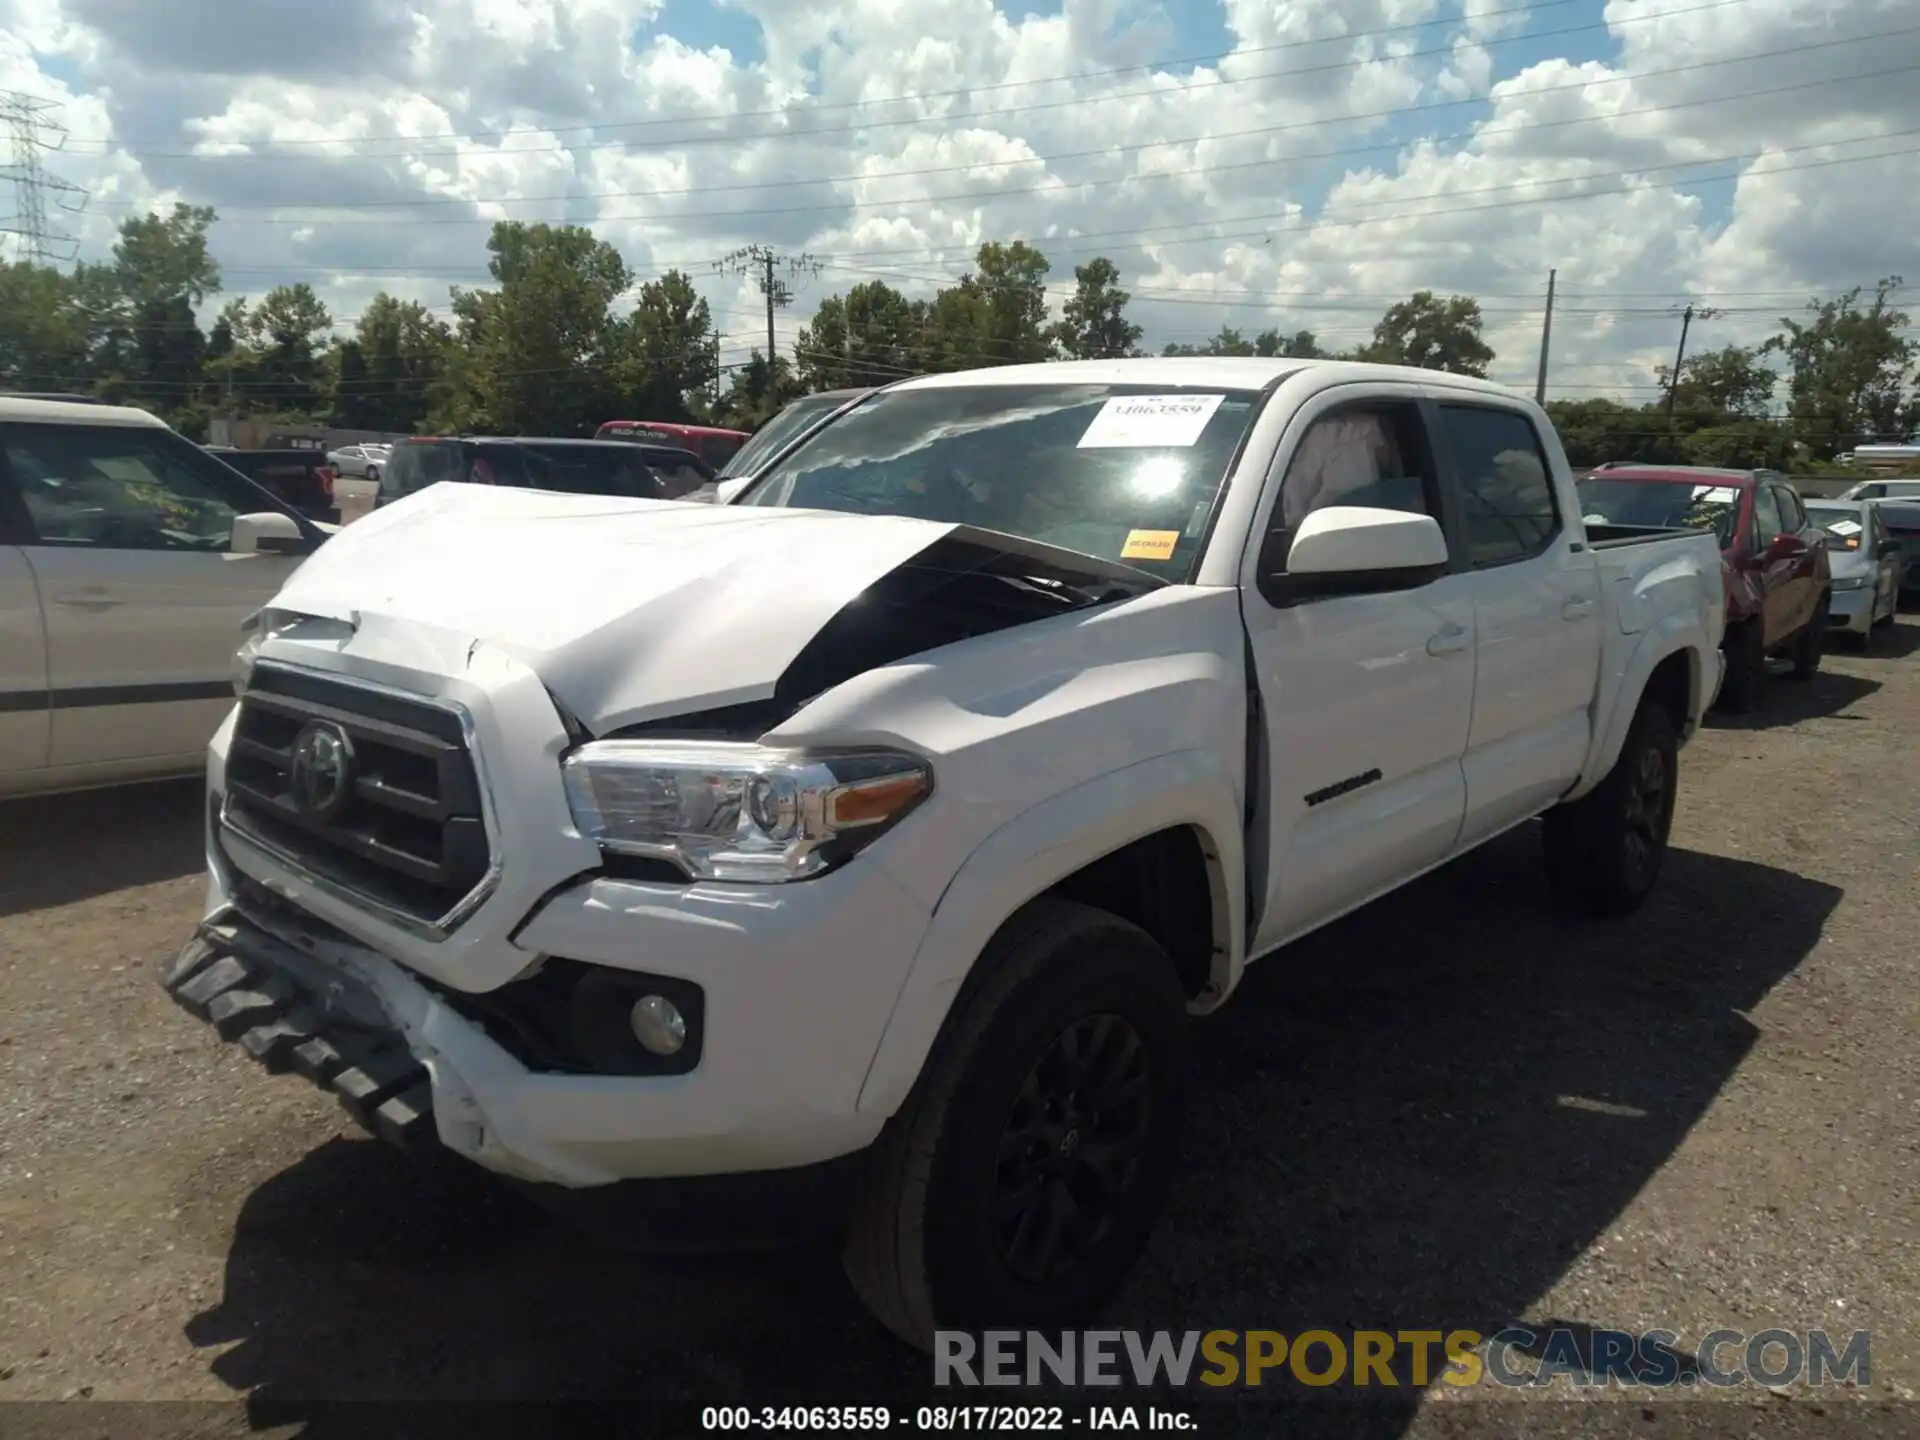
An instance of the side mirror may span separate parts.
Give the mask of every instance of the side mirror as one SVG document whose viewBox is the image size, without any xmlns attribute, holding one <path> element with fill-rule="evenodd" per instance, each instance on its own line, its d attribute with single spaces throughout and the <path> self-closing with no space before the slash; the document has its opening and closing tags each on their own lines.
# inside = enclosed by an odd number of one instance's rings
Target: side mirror
<svg viewBox="0 0 1920 1440">
<path fill-rule="evenodd" d="M 753 476 L 735 476 L 718 481 L 713 503 L 723 505 L 728 503 L 751 483 Z"/>
<path fill-rule="evenodd" d="M 1353 506 L 1329 506 L 1310 513 L 1296 530 L 1287 555 L 1287 573 L 1296 576 L 1322 576 L 1392 572 L 1429 572 L 1448 564 L 1448 548 L 1441 527 L 1432 516 L 1395 510 Z"/>
<path fill-rule="evenodd" d="M 280 512 L 259 512 L 235 516 L 232 525 L 229 552 L 235 554 L 266 553 L 288 555 L 307 554 L 313 549 L 312 542 L 291 517 Z"/>
</svg>

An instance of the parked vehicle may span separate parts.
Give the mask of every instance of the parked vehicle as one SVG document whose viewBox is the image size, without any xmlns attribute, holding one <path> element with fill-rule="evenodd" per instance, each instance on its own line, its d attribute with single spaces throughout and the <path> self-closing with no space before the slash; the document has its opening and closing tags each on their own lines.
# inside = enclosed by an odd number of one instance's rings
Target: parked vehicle
<svg viewBox="0 0 1920 1440">
<path fill-rule="evenodd" d="M 1878 480 L 1858 482 L 1844 490 L 1838 498 L 1845 500 L 1869 500 L 1887 498 L 1907 498 L 1920 499 L 1920 479 L 1912 480 Z"/>
<path fill-rule="evenodd" d="M 564 438 L 510 437 L 422 437 L 399 442 L 391 453 L 375 501 L 375 509 L 435 484 L 448 481 L 636 498 L 678 499 L 712 480 L 712 471 L 698 456 L 678 447 Z"/>
<path fill-rule="evenodd" d="M 752 437 L 717 471 L 721 481 L 753 475 L 782 449 L 841 408 L 873 392 L 869 389 L 856 388 L 815 392 L 790 402 L 753 433 Z"/>
<path fill-rule="evenodd" d="M 1889 534 L 1874 501 L 1845 501 L 1810 498 L 1805 503 L 1810 520 L 1825 532 L 1831 575 L 1831 595 L 1827 626 L 1857 638 L 1864 649 L 1870 643 L 1873 630 L 1895 623 L 1903 565 L 1901 544 Z"/>
<path fill-rule="evenodd" d="M 717 471 L 751 438 L 747 432 L 723 428 L 664 422 L 612 420 L 602 424 L 596 432 L 595 439 L 629 441 L 684 448 L 692 451 Z"/>
<path fill-rule="evenodd" d="M 335 472 L 320 451 L 290 448 L 247 450 L 208 445 L 204 448 L 221 462 L 270 491 L 288 505 L 312 519 L 338 525 L 341 515 L 334 492 Z"/>
<path fill-rule="evenodd" d="M 1543 409 L 1507 388 L 1434 371 L 1283 359 L 1136 359 L 1011 367 L 914 379 L 841 413 L 724 506 L 660 505 L 449 484 L 349 527 L 289 582 L 244 650 L 245 694 L 210 746 L 210 908 L 163 982 L 178 1002 L 262 1061 L 321 1082 L 373 1131 L 402 1143 L 423 1135 L 546 1196 L 608 1199 L 629 1235 L 699 1244 L 726 1220 L 841 1225 L 855 1288 L 897 1334 L 925 1346 L 936 1327 L 1064 1328 L 1084 1321 L 1119 1284 L 1145 1242 L 1177 1164 L 1188 1015 L 1217 1009 L 1253 960 L 1539 814 L 1550 892 L 1589 915 L 1633 911 L 1658 883 L 1679 778 L 1678 754 L 1718 687 L 1724 605 L 1718 542 L 1700 531 L 1586 529 L 1563 451 Z"/>
<path fill-rule="evenodd" d="M 1920 470 L 1920 432 L 1903 441 L 1857 445 L 1850 454 L 1849 464 L 1865 469 L 1893 475 L 1911 475 Z"/>
<path fill-rule="evenodd" d="M 207 736 L 233 704 L 232 663 L 244 619 L 271 598 L 327 532 L 276 496 L 139 409 L 0 397 L 0 792 L 9 796 L 203 772 Z"/>
<path fill-rule="evenodd" d="M 1754 710 L 1763 697 L 1768 657 L 1790 655 L 1796 680 L 1811 680 L 1820 665 L 1832 590 L 1826 533 L 1808 517 L 1802 500 L 1784 477 L 1773 471 L 1724 470 L 1678 466 L 1610 466 L 1579 484 L 1579 505 L 1588 522 L 1620 526 L 1690 526 L 1714 531 L 1723 550 L 1726 592 L 1726 679 L 1721 698 L 1736 713 Z"/>
<path fill-rule="evenodd" d="M 1903 593 L 1920 591 L 1920 499 L 1890 499 L 1875 501 L 1874 508 L 1892 541 L 1899 545 L 1902 568 L 1900 587 Z"/>
<path fill-rule="evenodd" d="M 391 451 L 392 446 L 384 441 L 345 445 L 328 452 L 327 459 L 338 474 L 367 480 L 376 483 Z"/>
</svg>

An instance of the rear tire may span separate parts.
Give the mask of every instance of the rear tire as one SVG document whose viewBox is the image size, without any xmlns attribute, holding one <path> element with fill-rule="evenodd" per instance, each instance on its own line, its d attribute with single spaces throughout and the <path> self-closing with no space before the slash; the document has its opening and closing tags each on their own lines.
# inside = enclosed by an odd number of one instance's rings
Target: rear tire
<svg viewBox="0 0 1920 1440">
<path fill-rule="evenodd" d="M 1822 591 L 1814 614 L 1793 644 L 1791 677 L 1796 681 L 1805 682 L 1812 680 L 1818 672 L 1824 647 L 1827 616 L 1830 604 L 1830 592 Z"/>
<path fill-rule="evenodd" d="M 983 983 L 950 1019 L 910 1096 L 884 1133 L 852 1216 L 843 1259 L 852 1286 L 878 1319 L 909 1344 L 931 1352 L 937 1329 L 1072 1329 L 1092 1317 L 1122 1284 L 1142 1251 L 1176 1168 L 1187 1062 L 1185 998 L 1168 955 L 1145 931 L 1106 912 L 1072 902 L 1043 898 L 1009 921 L 981 958 Z"/>
<path fill-rule="evenodd" d="M 380 476 L 378 466 L 369 466 L 364 475 L 365 481 L 377 487 L 379 482 Z"/>
<path fill-rule="evenodd" d="M 1732 630 L 1725 641 L 1726 669 L 1719 702 L 1729 713 L 1746 714 L 1756 710 L 1763 699 L 1767 676 L 1764 643 L 1759 617 L 1740 622 Z"/>
<path fill-rule="evenodd" d="M 1615 764 L 1601 783 L 1580 799 L 1548 811 L 1544 818 L 1544 860 L 1549 891 L 1556 903 L 1572 911 L 1603 918 L 1622 916 L 1639 909 L 1656 885 L 1667 849 L 1677 792 L 1678 741 L 1671 715 L 1658 702 L 1643 699 Z"/>
</svg>

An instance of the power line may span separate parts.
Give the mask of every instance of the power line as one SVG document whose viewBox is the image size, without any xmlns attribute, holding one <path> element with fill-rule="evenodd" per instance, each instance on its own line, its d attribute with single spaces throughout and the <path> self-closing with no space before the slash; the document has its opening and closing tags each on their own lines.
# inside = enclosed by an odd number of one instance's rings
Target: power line
<svg viewBox="0 0 1920 1440">
<path fill-rule="evenodd" d="M 858 121 L 844 125 L 738 133 L 701 134 L 648 142 L 661 150 L 708 144 L 740 144 L 930 125 L 952 125 L 996 116 L 1026 114 L 1126 100 L 1166 98 L 1171 92 L 1163 86 L 1028 104 L 967 110 L 960 113 Z M 678 123 L 725 123 L 737 117 L 719 111 L 705 115 L 510 131 L 446 132 L 413 136 L 370 137 L 346 133 L 284 141 L 256 141 L 209 137 L 209 143 L 286 147 L 352 144 L 361 158 L 421 158 L 463 155 L 463 150 L 420 150 L 409 148 L 389 153 L 372 153 L 361 147 L 382 142 L 412 146 L 422 139 L 505 138 L 514 134 L 557 134 Z M 1178 93 L 1271 80 L 1282 80 L 1455 53 L 1452 44 L 1328 63 L 1187 81 Z M 1488 38 L 1477 43 L 1486 48 L 1601 31 L 1747 4 L 1752 0 L 1705 0 L 1699 4 L 1589 23 Z M 1411 27 L 1405 25 L 1220 53 L 1210 58 L 1222 59 L 1263 50 L 1339 44 L 1437 23 L 1430 20 Z M 638 148 L 633 141 L 618 140 L 583 144 L 533 146 L 509 150 L 486 148 L 487 155 Z M 123 152 L 138 158 L 209 160 L 229 158 L 232 153 L 130 149 Z M 882 99 L 840 102 L 819 109 L 910 103 L 932 97 L 903 95 Z M 779 119 L 792 113 L 786 109 L 747 113 Z M 1486 14 L 1522 13 L 1542 7 L 1529 5 Z M 92 141 L 107 149 L 119 148 L 110 137 L 97 137 Z M 956 97 L 973 91 L 935 92 Z"/>
<path fill-rule="evenodd" d="M 806 272 L 818 274 L 822 267 L 809 255 L 782 257 L 765 245 L 751 245 L 737 250 L 715 263 L 715 268 L 739 275 L 751 274 L 766 303 L 767 357 L 770 393 L 773 383 L 773 367 L 777 354 L 775 310 L 788 306 L 794 298 L 792 288 L 777 271 L 784 270 L 787 278 Z"/>
<path fill-rule="evenodd" d="M 76 214 L 84 206 L 87 191 L 48 172 L 41 163 L 42 150 L 58 150 L 67 133 L 55 118 L 57 103 L 9 90 L 0 92 L 0 123 L 4 123 L 11 143 L 12 163 L 0 171 L 0 178 L 11 180 L 16 200 L 16 213 L 0 224 L 0 233 L 17 236 L 22 259 L 39 266 L 72 259 L 78 250 L 78 239 L 52 226 L 46 206 L 50 195 L 57 207 Z M 69 204 L 64 196 L 80 196 L 80 201 Z M 44 137 L 51 132 L 57 138 L 51 143 Z"/>
<path fill-rule="evenodd" d="M 1293 124 L 1175 140 L 1144 141 L 1136 145 L 1023 157 L 1011 161 L 870 174 L 851 173 L 802 179 L 682 189 L 619 190 L 531 196 L 431 196 L 400 200 L 352 201 L 321 200 L 260 202 L 222 207 L 226 211 L 388 211 L 424 207 L 579 203 L 583 201 L 666 198 L 686 194 L 723 193 L 916 178 L 1014 163 L 1052 165 L 1062 161 L 1111 157 L 1128 152 L 1251 137 L 1267 137 L 1307 125 Z M 1644 117 L 1913 73 L 1920 64 L 1909 63 L 1871 71 L 1713 95 L 1667 104 L 1421 136 L 1422 144 L 1476 143 L 1487 138 Z M 1041 175 L 1032 184 L 1006 188 L 862 200 L 840 199 L 814 204 L 674 213 L 673 220 L 756 220 L 767 216 L 881 209 L 1033 196 L 1039 183 L 1054 177 Z M 1064 182 L 1076 190 L 1133 185 L 1314 162 L 1405 149 L 1404 139 L 1390 139 L 1314 152 Z M 335 220 L 300 214 L 234 221 L 252 226 L 390 225 L 393 218 Z M 441 219 L 405 219 L 408 224 L 492 226 L 497 217 L 465 215 Z M 1701 68 L 1781 55 L 1796 55 L 1825 46 L 1802 46 L 1680 68 Z M 1920 33 L 1920 25 L 1870 38 Z M 1397 118 L 1411 111 L 1387 111 L 1374 118 Z M 1862 43 L 1858 38 L 1827 45 Z M 1570 89 L 1604 82 L 1582 82 Z"/>
</svg>

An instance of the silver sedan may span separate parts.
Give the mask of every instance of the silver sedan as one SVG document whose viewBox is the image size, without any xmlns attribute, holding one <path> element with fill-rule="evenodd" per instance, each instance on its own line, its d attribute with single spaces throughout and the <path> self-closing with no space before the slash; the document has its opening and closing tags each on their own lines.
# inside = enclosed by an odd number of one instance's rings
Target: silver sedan
<svg viewBox="0 0 1920 1440">
<path fill-rule="evenodd" d="M 1832 580 L 1827 629 L 1856 636 L 1863 647 L 1870 643 L 1873 630 L 1892 623 L 1897 610 L 1903 562 L 1899 545 L 1889 533 L 1874 501 L 1807 498 L 1804 503 L 1810 519 L 1826 533 Z"/>
<path fill-rule="evenodd" d="M 390 456 L 391 446 L 384 443 L 348 444 L 328 452 L 328 461 L 340 475 L 362 478 L 377 483 L 380 471 Z"/>
</svg>

